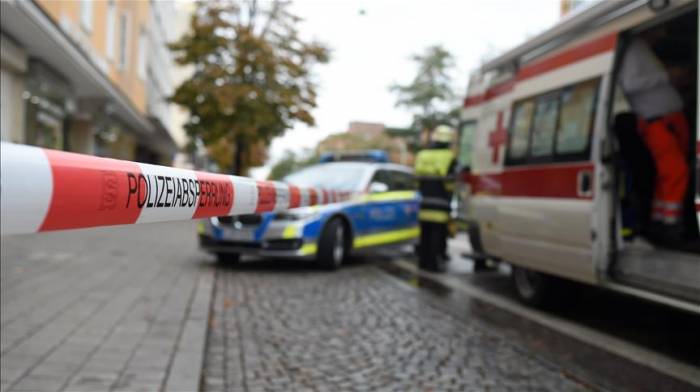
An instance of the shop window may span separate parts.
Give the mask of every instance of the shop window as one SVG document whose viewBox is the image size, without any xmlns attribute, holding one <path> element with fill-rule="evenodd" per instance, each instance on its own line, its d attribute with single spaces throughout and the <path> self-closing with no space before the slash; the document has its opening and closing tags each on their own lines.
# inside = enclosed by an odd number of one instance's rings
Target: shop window
<svg viewBox="0 0 700 392">
<path fill-rule="evenodd" d="M 137 149 L 136 147 L 137 143 L 135 139 L 120 122 L 110 117 L 104 118 L 105 124 L 97 128 L 94 135 L 95 149 L 95 155 L 105 157 L 127 160 L 135 160 Z"/>
<path fill-rule="evenodd" d="M 66 145 L 64 124 L 67 114 L 65 109 L 66 101 L 70 99 L 72 92 L 70 85 L 62 76 L 50 67 L 39 61 L 31 60 L 28 66 L 25 82 L 25 90 L 22 95 L 25 101 L 25 140 L 27 144 L 54 149 L 66 149 Z"/>
<path fill-rule="evenodd" d="M 27 140 L 29 144 L 59 150 L 64 148 L 63 131 L 63 122 L 64 114 L 61 108 L 42 97 L 36 96 L 32 96 L 27 107 Z"/>
</svg>

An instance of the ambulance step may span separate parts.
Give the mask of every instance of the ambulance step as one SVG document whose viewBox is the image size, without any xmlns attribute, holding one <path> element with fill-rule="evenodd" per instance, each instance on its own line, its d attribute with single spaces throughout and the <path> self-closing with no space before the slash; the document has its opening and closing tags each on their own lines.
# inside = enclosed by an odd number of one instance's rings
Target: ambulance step
<svg viewBox="0 0 700 392">
<path fill-rule="evenodd" d="M 654 248 L 650 246 L 638 246 L 632 245 L 623 250 L 613 270 L 615 278 L 621 282 L 666 294 L 700 303 L 700 257 L 692 254 L 663 249 Z"/>
</svg>

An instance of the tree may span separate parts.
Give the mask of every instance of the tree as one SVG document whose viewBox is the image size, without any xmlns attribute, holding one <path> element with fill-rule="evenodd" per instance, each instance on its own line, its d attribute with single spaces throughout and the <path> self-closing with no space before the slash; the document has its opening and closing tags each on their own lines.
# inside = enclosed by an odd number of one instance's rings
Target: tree
<svg viewBox="0 0 700 392">
<path fill-rule="evenodd" d="M 265 150 L 273 138 L 282 134 L 298 122 L 313 125 L 314 119 L 310 112 L 316 105 L 316 82 L 312 70 L 314 65 L 329 62 L 329 48 L 317 42 L 307 42 L 300 37 L 296 26 L 302 20 L 290 12 L 288 2 L 277 1 L 261 2 L 252 0 L 243 2 L 205 1 L 199 2 L 190 22 L 190 29 L 176 42 L 170 45 L 178 64 L 193 66 L 193 76 L 177 87 L 171 100 L 189 110 L 190 116 L 185 126 L 188 136 L 202 140 L 222 169 L 228 169 L 234 174 L 242 174 L 265 155 L 256 150 L 262 146 Z"/>
<path fill-rule="evenodd" d="M 389 89 L 397 94 L 396 106 L 405 107 L 414 112 L 414 119 L 413 126 L 421 130 L 431 130 L 438 125 L 444 123 L 452 124 L 454 127 L 459 114 L 459 110 L 454 103 L 455 95 L 453 91 L 450 72 L 455 66 L 454 57 L 445 49 L 439 45 L 427 47 L 422 54 L 414 54 L 411 58 L 418 66 L 417 74 L 410 83 L 405 85 L 393 84 Z"/>
<path fill-rule="evenodd" d="M 310 151 L 306 151 L 297 155 L 293 151 L 287 150 L 283 158 L 273 165 L 268 176 L 268 180 L 281 180 L 286 176 L 305 167 L 318 162 L 318 156 Z"/>
</svg>

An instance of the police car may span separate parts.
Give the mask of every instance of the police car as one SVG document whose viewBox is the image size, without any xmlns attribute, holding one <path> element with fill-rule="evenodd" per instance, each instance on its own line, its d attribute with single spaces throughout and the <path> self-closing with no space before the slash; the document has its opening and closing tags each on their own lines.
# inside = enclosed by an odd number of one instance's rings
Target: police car
<svg viewBox="0 0 700 392">
<path fill-rule="evenodd" d="M 283 181 L 301 187 L 314 187 L 352 192 L 355 196 L 347 201 L 325 205 L 292 209 L 287 211 L 229 217 L 219 217 L 200 222 L 199 231 L 200 246 L 206 251 L 216 254 L 220 262 L 237 262 L 241 254 L 254 254 L 267 257 L 297 258 L 315 260 L 323 267 L 330 269 L 338 268 L 350 253 L 373 249 L 379 247 L 417 243 L 419 235 L 418 216 L 419 198 L 413 173 L 409 167 L 390 163 L 345 161 L 341 158 L 323 158 L 329 163 L 321 163 L 301 170 L 286 177 Z"/>
</svg>

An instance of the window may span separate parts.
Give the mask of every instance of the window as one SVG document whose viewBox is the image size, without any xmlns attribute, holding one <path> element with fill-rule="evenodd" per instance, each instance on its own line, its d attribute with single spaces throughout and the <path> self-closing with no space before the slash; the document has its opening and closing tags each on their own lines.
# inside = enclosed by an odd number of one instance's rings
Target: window
<svg viewBox="0 0 700 392">
<path fill-rule="evenodd" d="M 388 191 L 416 190 L 416 183 L 412 174 L 401 171 L 387 170 L 378 170 L 373 177 L 372 182 L 378 182 L 386 184 L 388 187 Z"/>
<path fill-rule="evenodd" d="M 598 84 L 597 80 L 593 80 L 574 86 L 568 87 L 562 90 L 561 99 L 561 115 L 556 147 L 556 154 L 562 154 L 579 153 L 587 149 L 590 131 L 592 125 L 596 99 L 595 100 Z"/>
<path fill-rule="evenodd" d="M 329 163 L 311 166 L 286 176 L 283 181 L 287 183 L 302 187 L 314 187 L 344 191 L 358 192 L 362 191 L 363 181 L 368 174 L 369 166 L 365 165 L 359 165 L 353 162 L 347 163 Z"/>
<path fill-rule="evenodd" d="M 374 174 L 370 183 L 376 182 L 381 183 L 387 185 L 387 191 L 393 190 L 391 188 L 391 177 L 389 173 L 385 170 L 379 170 L 374 173 Z"/>
<path fill-rule="evenodd" d="M 533 157 L 539 157 L 551 155 L 552 153 L 554 138 L 557 124 L 558 108 L 558 103 L 559 93 L 555 92 L 538 98 L 536 102 L 536 106 L 533 126 L 532 131 L 531 149 L 530 154 Z"/>
<path fill-rule="evenodd" d="M 11 137 L 10 129 L 12 128 L 16 115 L 18 104 L 14 98 L 23 94 L 18 90 L 14 81 L 14 75 L 9 72 L 4 68 L 0 68 L 0 85 L 3 87 L 0 90 L 0 139 L 4 141 L 11 141 L 10 137 Z"/>
<path fill-rule="evenodd" d="M 141 79 L 144 80 L 146 79 L 147 72 L 147 45 L 148 45 L 146 32 L 142 29 L 139 34 L 138 53 L 138 74 Z"/>
<path fill-rule="evenodd" d="M 473 122 L 467 122 L 462 125 L 460 129 L 459 150 L 458 161 L 461 167 L 467 167 L 471 166 L 471 159 L 472 147 L 474 132 L 476 128 L 476 122 L 472 121 Z"/>
<path fill-rule="evenodd" d="M 590 135 L 594 117 L 599 79 L 594 79 L 548 92 L 541 95 L 523 100 L 514 104 L 512 121 L 510 127 L 510 141 L 507 158 L 507 164 L 534 163 L 580 160 L 588 159 Z"/>
<path fill-rule="evenodd" d="M 117 17 L 116 10 L 116 6 L 113 0 L 108 2 L 107 8 L 106 31 L 106 55 L 109 60 L 113 60 L 115 53 L 115 39 L 116 17 Z"/>
<path fill-rule="evenodd" d="M 124 71 L 128 66 L 128 51 L 129 23 L 128 16 L 125 12 L 120 15 L 119 26 L 119 68 Z"/>
<path fill-rule="evenodd" d="M 389 186 L 390 190 L 417 190 L 417 184 L 413 175 L 409 173 L 401 171 L 390 171 L 391 180 Z"/>
<path fill-rule="evenodd" d="M 80 4 L 80 19 L 82 28 L 87 32 L 91 32 L 93 25 L 93 5 L 92 0 L 82 0 Z"/>
<path fill-rule="evenodd" d="M 534 105 L 533 100 L 529 100 L 516 104 L 514 111 L 510 136 L 510 144 L 508 153 L 508 157 L 512 159 L 519 159 L 523 158 L 527 155 L 529 135 L 529 132 L 532 120 Z"/>
</svg>

